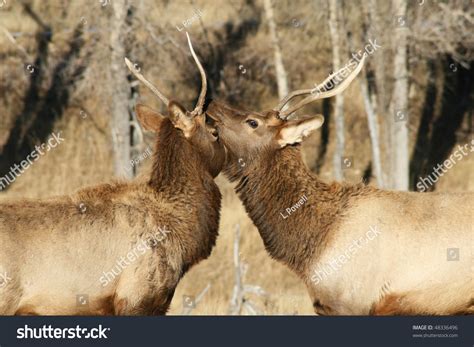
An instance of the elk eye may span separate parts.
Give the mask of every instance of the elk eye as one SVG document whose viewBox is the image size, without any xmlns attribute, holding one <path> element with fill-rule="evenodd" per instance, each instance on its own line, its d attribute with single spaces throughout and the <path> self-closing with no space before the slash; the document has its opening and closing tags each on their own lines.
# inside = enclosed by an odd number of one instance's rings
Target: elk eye
<svg viewBox="0 0 474 347">
<path fill-rule="evenodd" d="M 246 122 L 250 127 L 254 129 L 258 127 L 258 122 L 252 119 L 248 119 L 247 121 L 246 119 Z"/>
</svg>

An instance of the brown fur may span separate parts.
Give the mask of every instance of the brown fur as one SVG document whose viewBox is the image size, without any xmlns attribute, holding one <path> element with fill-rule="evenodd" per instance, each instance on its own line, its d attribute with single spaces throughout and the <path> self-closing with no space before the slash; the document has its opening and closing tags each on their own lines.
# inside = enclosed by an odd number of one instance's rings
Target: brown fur
<svg viewBox="0 0 474 347">
<path fill-rule="evenodd" d="M 6 271 L 12 280 L 0 289 L 0 314 L 78 315 L 87 314 L 153 315 L 166 313 L 177 285 L 188 269 L 210 255 L 218 233 L 221 195 L 212 178 L 220 171 L 224 158 L 222 145 L 216 143 L 210 145 L 203 116 L 199 115 L 194 119 L 196 127 L 188 139 L 180 129 L 166 117 L 157 122 L 148 122 L 157 126 L 158 135 L 152 173 L 147 181 L 139 179 L 129 183 L 112 183 L 84 189 L 72 195 L 41 200 L 23 200 L 0 204 L 0 271 Z M 150 246 L 148 250 L 129 263 L 108 285 L 101 284 L 101 275 L 113 268 L 120 257 L 124 257 L 143 240 L 150 240 L 160 227 L 170 232 L 161 241 Z M 84 306 L 76 305 L 76 295 L 89 295 L 89 303 Z M 143 108 L 137 110 L 143 117 L 161 117 Z M 87 209 L 81 213 L 81 206 Z"/>
<path fill-rule="evenodd" d="M 269 152 L 262 152 L 260 160 L 250 164 L 237 185 L 236 190 L 243 202 L 250 217 L 258 228 L 267 250 L 272 257 L 283 262 L 300 275 L 304 275 L 309 265 L 307 260 L 317 258 L 320 251 L 324 250 L 329 241 L 331 231 L 337 228 L 352 200 L 359 196 L 374 193 L 374 189 L 361 184 L 352 186 L 335 183 L 327 184 L 319 180 L 317 176 L 310 172 L 302 161 L 299 147 L 287 147 L 275 153 Z M 292 217 L 291 223 L 285 223 L 280 214 L 282 210 L 298 201 L 302 195 L 307 195 L 308 201 Z M 314 219 L 311 210 L 320 217 Z M 294 228 L 295 225 L 301 225 L 305 228 Z M 263 176 L 264 171 L 273 174 Z"/>
</svg>

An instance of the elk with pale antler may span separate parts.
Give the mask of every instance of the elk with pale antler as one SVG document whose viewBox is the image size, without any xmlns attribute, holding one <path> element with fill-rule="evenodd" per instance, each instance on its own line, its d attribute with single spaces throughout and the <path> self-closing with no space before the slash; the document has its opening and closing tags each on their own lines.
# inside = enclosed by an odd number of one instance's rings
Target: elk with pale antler
<svg viewBox="0 0 474 347">
<path fill-rule="evenodd" d="M 137 117 L 144 128 L 158 134 L 152 172 L 146 181 L 138 180 L 128 183 L 112 183 L 84 189 L 72 195 L 44 200 L 26 200 L 0 203 L 0 272 L 7 274 L 9 280 L 0 286 L 0 314 L 7 315 L 15 314 L 56 315 L 90 314 L 94 315 L 109 314 L 132 315 L 165 314 L 168 308 L 178 282 L 190 267 L 209 256 L 216 241 L 219 222 L 221 195 L 213 179 L 219 173 L 224 162 L 225 153 L 216 136 L 215 130 L 202 112 L 207 88 L 206 76 L 188 37 L 189 47 L 202 77 L 202 86 L 196 108 L 190 113 L 176 102 L 170 101 L 126 61 L 131 71 L 155 93 L 168 107 L 169 116 L 165 117 L 145 106 L 137 105 Z M 117 262 L 123 266 L 115 273 Z M 158 230 L 163 232 L 156 243 Z"/>
<path fill-rule="evenodd" d="M 299 144 L 324 123 L 321 115 L 291 120 L 288 116 L 310 102 L 335 95 L 346 88 L 362 68 L 363 59 L 345 80 L 328 91 L 316 93 L 327 81 L 315 88 L 296 91 L 285 97 L 275 109 L 263 113 L 237 110 L 216 102 L 211 102 L 205 113 L 217 122 L 218 134 L 227 149 L 227 159 L 223 170 L 231 181 L 238 181 L 236 189 L 249 215 L 258 229 L 267 250 L 271 256 L 289 266 L 306 284 L 316 313 L 323 315 L 348 314 L 453 314 L 474 312 L 473 251 L 473 194 L 446 194 L 385 191 L 361 184 L 326 183 L 308 169 L 303 162 Z M 460 255 L 458 261 L 447 261 L 448 248 L 459 248 Z M 280 213 L 301 200 L 304 195 L 306 199 L 289 216 Z M 296 97 L 308 95 L 301 101 L 285 109 L 286 105 Z M 376 232 L 376 237 L 369 241 L 366 237 L 371 230 Z M 334 262 L 340 262 L 335 269 Z"/>
</svg>

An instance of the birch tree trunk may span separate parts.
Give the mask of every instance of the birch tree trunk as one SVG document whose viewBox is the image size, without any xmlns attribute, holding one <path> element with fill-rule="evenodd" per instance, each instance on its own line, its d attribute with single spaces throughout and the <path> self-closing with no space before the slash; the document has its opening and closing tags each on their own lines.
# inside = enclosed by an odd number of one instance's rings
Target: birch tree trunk
<svg viewBox="0 0 474 347">
<path fill-rule="evenodd" d="M 111 121 L 111 127 L 113 150 L 114 175 L 129 178 L 133 178 L 133 171 L 130 167 L 131 151 L 129 101 L 131 95 L 130 86 L 127 77 L 127 70 L 124 64 L 125 50 L 124 40 L 126 33 L 126 18 L 129 5 L 127 0 L 115 0 L 110 3 L 112 3 L 114 15 L 112 18 L 110 39 L 111 53 L 111 74 L 110 83 L 112 99 L 111 110 L 112 110 Z"/>
<path fill-rule="evenodd" d="M 383 169 L 382 171 L 381 156 L 379 138 L 379 130 L 378 119 L 371 101 L 369 91 L 367 85 L 367 80 L 365 75 L 360 77 L 359 84 L 360 82 L 360 87 L 363 98 L 366 111 L 369 129 L 369 133 L 371 141 L 372 157 L 372 164 L 374 168 L 377 184 L 379 188 L 384 188 Z"/>
<path fill-rule="evenodd" d="M 407 62 L 407 28 L 395 28 L 394 42 L 395 46 L 394 68 L 394 86 L 391 109 L 391 118 L 392 141 L 391 145 L 392 157 L 392 188 L 398 190 L 408 190 L 409 180 L 409 164 L 408 141 L 408 85 Z M 392 0 L 392 6 L 398 16 L 406 16 L 407 10 L 407 5 L 406 0 Z"/>
<path fill-rule="evenodd" d="M 383 180 L 386 187 L 392 187 L 391 180 L 392 176 L 391 161 L 392 156 L 390 150 L 392 141 L 391 138 L 391 121 L 393 117 L 390 118 L 389 111 L 389 105 L 390 101 L 386 85 L 386 63 L 387 56 L 383 48 L 371 57 L 374 66 L 374 75 L 375 79 L 377 108 L 374 108 L 375 112 L 382 120 L 383 137 L 381 132 L 380 144 L 381 148 L 381 156 L 384 164 Z M 369 3 L 362 2 L 363 9 L 366 14 L 369 39 L 378 39 L 385 48 L 390 40 L 384 33 L 385 28 L 381 21 L 380 17 L 377 12 L 377 0 L 370 0 Z"/>
<path fill-rule="evenodd" d="M 264 0 L 264 9 L 266 17 L 268 21 L 269 28 L 271 40 L 274 51 L 274 55 L 276 74 L 278 90 L 278 95 L 280 100 L 284 98 L 288 93 L 288 85 L 287 74 L 283 62 L 281 50 L 278 37 L 271 0 Z"/>
<path fill-rule="evenodd" d="M 371 143 L 372 159 L 372 166 L 375 172 L 376 181 L 379 188 L 385 188 L 386 181 L 383 170 L 381 145 L 380 141 L 379 118 L 380 111 L 383 107 L 383 99 L 385 96 L 385 84 L 383 66 L 381 65 L 382 51 L 375 53 L 378 57 L 377 61 L 372 55 L 372 62 L 375 66 L 375 70 L 379 73 L 375 77 L 375 86 L 376 94 L 371 94 L 368 76 L 366 70 L 360 75 L 359 84 L 365 107 Z M 364 15 L 364 25 L 366 29 L 363 36 L 366 42 L 370 39 L 374 40 L 380 36 L 374 34 L 374 26 L 378 26 L 377 17 L 375 9 L 376 4 L 375 1 L 371 0 L 369 6 L 364 3 L 362 7 Z M 352 51 L 354 51 L 354 46 L 349 34 L 348 39 Z M 377 100 L 381 100 L 380 104 Z"/>
<path fill-rule="evenodd" d="M 338 94 L 335 98 L 334 112 L 336 139 L 336 146 L 333 158 L 334 174 L 336 180 L 343 180 L 344 178 L 342 167 L 342 163 L 344 151 L 345 138 L 344 137 L 344 98 L 342 94 Z M 340 33 L 341 21 L 338 12 L 338 0 L 329 0 L 329 26 L 332 44 L 333 66 L 334 71 L 341 69 L 340 44 Z"/>
</svg>

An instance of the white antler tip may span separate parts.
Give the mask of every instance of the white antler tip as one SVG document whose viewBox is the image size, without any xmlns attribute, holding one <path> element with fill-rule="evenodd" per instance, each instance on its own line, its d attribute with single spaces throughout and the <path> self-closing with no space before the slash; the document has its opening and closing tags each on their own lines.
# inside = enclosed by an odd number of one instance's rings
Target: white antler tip
<svg viewBox="0 0 474 347">
<path fill-rule="evenodd" d="M 195 54 L 192 44 L 190 37 L 187 31 L 186 34 L 188 42 L 189 47 L 192 54 L 194 56 Z"/>
<path fill-rule="evenodd" d="M 133 65 L 131 61 L 126 57 L 125 56 L 124 60 L 128 68 L 131 69 L 133 68 Z"/>
</svg>

